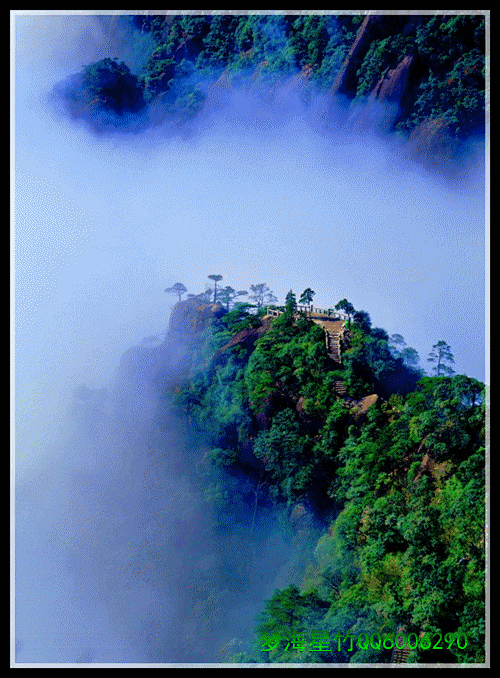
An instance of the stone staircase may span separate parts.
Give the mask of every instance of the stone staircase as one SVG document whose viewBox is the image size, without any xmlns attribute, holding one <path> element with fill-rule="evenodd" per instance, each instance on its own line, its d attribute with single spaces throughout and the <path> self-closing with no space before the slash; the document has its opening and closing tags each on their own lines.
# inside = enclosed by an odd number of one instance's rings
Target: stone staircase
<svg viewBox="0 0 500 678">
<path fill-rule="evenodd" d="M 344 326 L 346 317 L 344 314 L 336 312 L 331 309 L 325 309 L 303 306 L 297 306 L 298 312 L 305 311 L 309 319 L 316 324 L 322 327 L 325 332 L 325 339 L 326 349 L 329 356 L 336 363 L 341 364 L 342 360 L 341 351 L 341 346 L 344 335 Z M 266 311 L 270 316 L 277 317 L 283 313 L 283 309 L 274 308 L 270 308 Z"/>
<path fill-rule="evenodd" d="M 392 654 L 391 663 L 406 663 L 411 650 L 407 647 L 400 649 L 394 649 Z"/>
<path fill-rule="evenodd" d="M 333 331 L 325 328 L 325 337 L 327 353 L 332 360 L 340 364 L 342 362 L 341 357 L 341 331 Z"/>
<path fill-rule="evenodd" d="M 333 385 L 333 389 L 337 394 L 342 395 L 346 395 L 347 393 L 346 387 L 344 385 L 342 381 L 335 381 Z"/>
<path fill-rule="evenodd" d="M 342 364 L 341 348 L 344 332 L 344 321 L 339 319 L 335 320 L 327 320 L 323 318 L 317 318 L 311 317 L 311 320 L 316 324 L 320 325 L 325 330 L 325 337 L 326 349 L 329 356 L 333 361 L 339 364 Z"/>
<path fill-rule="evenodd" d="M 411 649 L 408 645 L 408 637 L 406 634 L 406 630 L 404 626 L 403 626 L 398 629 L 397 635 L 402 634 L 406 638 L 405 647 L 401 648 L 397 648 L 395 644 L 391 658 L 391 664 L 396 664 L 407 663 L 408 657 L 411 653 Z M 419 639 L 423 636 L 422 631 L 419 635 Z"/>
</svg>

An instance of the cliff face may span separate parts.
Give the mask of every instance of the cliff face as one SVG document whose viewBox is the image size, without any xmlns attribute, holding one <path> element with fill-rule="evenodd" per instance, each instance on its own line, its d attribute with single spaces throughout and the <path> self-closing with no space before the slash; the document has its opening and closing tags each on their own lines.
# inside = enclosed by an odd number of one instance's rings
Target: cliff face
<svg viewBox="0 0 500 678">
<path fill-rule="evenodd" d="M 485 40 L 489 26 L 482 15 L 450 15 L 447 11 L 434 15 L 376 15 L 377 10 L 368 10 L 363 17 L 239 17 L 137 17 L 134 28 L 151 33 L 151 43 L 144 55 L 145 63 L 136 77 L 124 63 L 110 57 L 90 65 L 55 88 L 55 100 L 62 101 L 67 113 L 87 120 L 98 133 L 112 127 L 139 131 L 157 123 L 172 124 L 172 130 L 197 116 L 205 118 L 230 104 L 240 109 L 240 101 L 232 98 L 242 86 L 252 98 L 240 110 L 246 115 L 256 106 L 254 123 L 274 125 L 277 117 L 285 121 L 289 106 L 294 114 L 298 98 L 312 116 L 312 123 L 334 133 L 341 127 L 381 127 L 384 132 L 413 133 L 410 152 L 420 159 L 430 158 L 430 164 L 458 157 L 453 142 L 485 133 Z M 436 124 L 447 124 L 447 129 L 435 137 Z M 118 21 L 113 20 L 106 31 L 118 30 Z M 139 50 L 144 38 L 134 45 L 134 33 L 130 35 L 133 47 Z M 188 126 L 183 130 L 186 135 L 194 133 Z"/>
<path fill-rule="evenodd" d="M 421 160 L 426 164 L 430 166 L 440 166 L 444 164 L 448 158 L 452 157 L 457 152 L 459 145 L 456 139 L 454 139 L 447 124 L 443 119 L 435 118 L 427 118 L 413 130 L 408 141 L 409 151 L 412 155 Z"/>
<path fill-rule="evenodd" d="M 380 17 L 366 15 L 359 29 L 355 39 L 329 91 L 330 97 L 334 97 L 340 93 L 344 93 L 353 87 L 351 83 L 355 78 L 357 70 L 368 49 L 374 25 L 379 21 Z"/>
<path fill-rule="evenodd" d="M 375 85 L 371 90 L 369 96 L 339 117 L 338 106 L 346 106 L 341 97 L 352 98 L 353 94 L 347 94 L 348 90 L 353 88 L 357 69 L 369 45 L 374 30 L 368 19 L 372 20 L 375 27 L 377 17 L 366 17 L 355 41 L 341 69 L 328 93 L 326 107 L 317 119 L 313 114 L 313 121 L 321 128 L 330 128 L 334 119 L 336 126 L 348 130 L 376 129 L 389 134 L 398 122 L 407 116 L 406 109 L 411 109 L 418 81 L 415 74 L 418 70 L 415 56 L 408 54 L 393 68 L 387 67 L 381 72 Z M 460 147 L 448 126 L 442 119 L 426 118 L 411 133 L 406 144 L 406 154 L 430 166 L 447 165 Z M 312 71 L 310 65 L 305 65 L 300 72 L 280 83 L 276 82 L 263 91 L 262 82 L 254 87 L 261 98 L 255 117 L 261 125 L 270 124 L 276 115 L 283 115 L 290 99 L 307 97 L 307 89 L 312 83 Z M 203 104 L 201 115 L 205 117 L 229 104 L 232 96 L 237 91 L 231 80 L 230 72 L 226 69 L 211 87 Z M 255 72 L 258 78 L 259 66 Z M 254 85 L 248 91 L 253 92 Z"/>
<path fill-rule="evenodd" d="M 211 305 L 195 300 L 189 299 L 176 304 L 170 317 L 169 330 L 164 343 L 158 346 L 132 346 L 122 355 L 111 392 L 112 407 L 124 417 L 129 414 L 132 422 L 147 418 L 146 413 L 156 406 L 158 392 L 174 382 L 190 368 L 192 344 L 211 318 L 222 316 L 226 311 L 219 305 Z"/>
<path fill-rule="evenodd" d="M 222 348 L 218 350 L 214 356 L 214 362 L 218 362 L 223 354 L 225 353 L 231 348 L 235 346 L 240 346 L 251 351 L 253 349 L 255 342 L 265 334 L 271 327 L 273 318 L 267 317 L 262 319 L 261 327 L 243 330 L 238 333 L 229 340 Z"/>
<path fill-rule="evenodd" d="M 402 108 L 409 87 L 414 59 L 412 55 L 406 55 L 394 69 L 385 69 L 371 93 L 361 112 L 357 115 L 352 126 L 358 128 L 377 125 L 381 130 L 390 131 Z"/>
<path fill-rule="evenodd" d="M 410 55 L 406 55 L 396 68 L 390 69 L 382 74 L 369 99 L 369 103 L 375 99 L 382 101 L 395 101 L 399 103 L 404 95 L 410 74 L 411 68 L 414 61 L 414 57 Z"/>
<path fill-rule="evenodd" d="M 166 341 L 181 337 L 185 339 L 192 338 L 206 327 L 207 322 L 211 319 L 221 317 L 227 312 L 220 304 L 208 304 L 195 299 L 187 299 L 176 304 L 173 310 L 170 318 L 169 331 Z"/>
</svg>

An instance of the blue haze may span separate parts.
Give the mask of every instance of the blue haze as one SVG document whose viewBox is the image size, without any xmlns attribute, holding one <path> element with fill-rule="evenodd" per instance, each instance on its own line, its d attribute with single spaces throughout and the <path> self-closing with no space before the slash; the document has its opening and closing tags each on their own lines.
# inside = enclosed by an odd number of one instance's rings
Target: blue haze
<svg viewBox="0 0 500 678">
<path fill-rule="evenodd" d="M 88 442 L 73 446 L 67 414 L 72 389 L 82 383 L 92 388 L 111 387 L 122 353 L 167 327 L 173 299 L 162 291 L 179 280 L 194 294 L 204 290 L 209 273 L 223 274 L 223 282 L 239 290 L 266 281 L 282 303 L 290 287 L 299 295 L 307 286 L 316 290 L 315 305 L 328 308 L 344 297 L 370 314 L 374 325 L 402 335 L 419 353 L 423 367 L 433 344 L 444 338 L 455 356 L 455 371 L 485 380 L 485 244 L 484 149 L 479 143 L 460 179 L 453 180 L 404 157 L 395 141 L 372 134 L 335 131 L 323 135 L 292 98 L 269 123 L 259 124 L 254 100 L 236 91 L 225 110 L 204 120 L 189 138 L 173 137 L 157 126 L 139 134 L 93 135 L 85 125 L 59 115 L 46 98 L 55 84 L 93 61 L 109 56 L 140 61 L 90 16 L 17 16 L 15 40 L 15 213 L 15 344 L 16 634 L 20 639 L 19 661 L 159 661 L 163 634 L 176 635 L 169 623 L 185 629 L 181 599 L 167 596 L 161 584 L 161 561 L 144 553 L 144 535 L 165 523 L 171 532 L 156 539 L 184 556 L 191 549 L 174 545 L 183 512 L 188 511 L 193 525 L 203 517 L 200 505 L 183 497 L 195 493 L 184 470 L 171 477 L 164 468 L 159 469 L 164 497 L 184 488 L 169 520 L 144 522 L 130 507 L 143 499 L 144 487 L 135 479 L 158 465 L 148 454 L 134 462 L 131 449 L 140 457 L 146 448 L 131 445 L 119 420 L 112 436 L 90 432 Z M 255 567 L 276 563 L 276 572 L 264 586 L 252 581 L 256 612 L 264 595 L 292 554 L 275 527 L 272 545 Z M 129 544 L 142 573 L 113 588 L 117 569 Z M 162 499 L 148 497 L 148 516 L 166 510 Z M 154 393 L 147 393 L 143 426 L 148 429 Z M 222 644 L 227 638 L 210 627 L 207 637 Z M 211 553 L 204 543 L 193 569 Z M 180 559 L 171 569 L 182 580 Z M 153 633 L 156 618 L 162 627 Z"/>
</svg>

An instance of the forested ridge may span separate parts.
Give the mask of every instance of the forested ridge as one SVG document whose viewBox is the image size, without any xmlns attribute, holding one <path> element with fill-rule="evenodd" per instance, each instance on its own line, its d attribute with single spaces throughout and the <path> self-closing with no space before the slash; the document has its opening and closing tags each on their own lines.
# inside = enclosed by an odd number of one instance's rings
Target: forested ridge
<svg viewBox="0 0 500 678">
<path fill-rule="evenodd" d="M 290 527 L 302 513 L 316 516 L 322 532 L 303 574 L 301 585 L 278 590 L 265 602 L 255 629 L 255 645 L 231 659 L 240 662 L 390 662 L 395 632 L 414 633 L 417 645 L 406 661 L 450 663 L 483 662 L 485 657 L 485 386 L 473 378 L 452 373 L 452 354 L 445 342 L 437 342 L 428 358 L 436 376 L 426 376 L 413 349 L 407 349 L 403 338 L 373 327 L 366 311 L 356 312 L 346 299 L 336 305 L 354 312 L 347 325 L 341 363 L 333 362 L 326 353 L 324 330 L 298 311 L 294 293 L 290 292 L 280 317 L 269 317 L 261 295 L 257 306 L 237 303 L 229 310 L 208 303 L 211 291 L 203 302 L 193 297 L 177 304 L 177 318 L 190 307 L 212 308 L 213 314 L 192 345 L 190 369 L 164 392 L 163 407 L 174 411 L 184 420 L 191 448 L 205 450 L 195 463 L 203 476 L 207 502 L 216 513 L 221 528 L 249 519 L 240 509 L 244 504 L 255 513 L 269 506 Z M 311 643 L 317 633 L 330 639 L 329 649 Z M 355 642 L 363 632 L 374 642 Z M 341 394 L 334 386 L 343 383 Z"/>
<path fill-rule="evenodd" d="M 489 10 L 400 10 L 334 15 L 270 11 L 266 14 L 194 10 L 182 15 L 102 10 L 108 14 L 76 17 L 16 17 L 18 166 L 16 170 L 21 236 L 30 240 L 29 220 L 46 245 L 61 231 L 64 281 L 48 259 L 54 278 L 44 327 L 54 338 L 33 354 L 18 434 L 16 582 L 16 660 L 113 661 L 262 665 L 344 664 L 483 665 L 489 658 L 486 613 L 486 557 L 490 538 L 486 482 L 489 454 L 489 386 L 454 369 L 482 378 L 480 328 L 470 311 L 481 317 L 485 137 L 489 124 Z M 195 286 L 198 260 L 241 281 L 260 262 L 265 276 L 278 276 L 280 292 L 299 282 L 321 286 L 319 309 L 312 288 L 279 300 L 265 283 L 235 289 L 214 273 L 204 291 L 193 295 L 176 276 Z M 373 325 L 369 312 L 416 343 L 433 333 L 428 349 Z M 342 294 L 373 300 L 369 310 L 356 309 Z M 71 382 L 75 387 L 66 417 L 54 403 L 64 404 Z M 45 209 L 54 191 L 53 211 Z"/>
<path fill-rule="evenodd" d="M 183 358 L 177 364 L 157 362 L 164 349 L 148 340 L 134 349 L 140 358 L 135 369 L 148 369 L 159 391 L 155 425 L 171 438 L 172 414 L 183 443 L 181 454 L 197 482 L 206 513 L 222 541 L 230 535 L 251 544 L 258 521 L 274 515 L 295 552 L 293 584 L 276 588 L 270 598 L 264 599 L 254 627 L 254 643 L 236 638 L 224 660 L 241 663 L 390 663 L 396 634 L 403 633 L 411 648 L 404 660 L 411 663 L 485 663 L 486 438 L 486 385 L 463 374 L 454 374 L 452 349 L 442 340 L 435 343 L 427 358 L 429 377 L 420 366 L 419 354 L 406 344 L 403 337 L 372 326 L 370 315 L 343 299 L 327 312 L 341 309 L 346 317 L 340 361 L 330 358 L 322 329 L 290 290 L 284 306 L 275 306 L 276 297 L 266 284 L 251 285 L 252 294 L 220 286 L 222 276 L 213 274 L 214 288 L 181 300 L 187 290 L 180 282 L 165 291 L 179 296 L 164 341 L 166 357 L 174 344 L 182 347 Z M 82 387 L 75 392 L 75 414 L 81 422 L 99 422 L 103 393 Z M 310 302 L 315 292 L 307 288 L 299 300 Z M 241 303 L 236 297 L 248 295 L 249 302 Z M 207 600 L 217 600 L 217 590 Z"/>
<path fill-rule="evenodd" d="M 228 93 L 240 90 L 257 95 L 268 105 L 280 107 L 290 95 L 297 95 L 304 109 L 312 109 L 322 96 L 324 124 L 331 124 L 329 104 L 333 103 L 358 125 L 379 125 L 383 129 L 449 154 L 457 150 L 456 143 L 474 134 L 485 135 L 485 17 L 481 15 L 293 15 L 206 15 L 160 16 L 142 14 L 114 18 L 109 33 L 125 27 L 129 32 L 128 63 L 109 57 L 85 66 L 83 71 L 58 86 L 57 91 L 73 116 L 86 118 L 96 129 L 119 128 L 140 129 L 150 125 L 183 125 L 221 105 Z"/>
<path fill-rule="evenodd" d="M 180 282 L 165 290 L 180 299 L 172 313 L 187 356 L 182 370 L 163 384 L 157 419 L 178 415 L 193 471 L 202 480 L 205 505 L 222 533 L 237 525 L 251 537 L 260 512 L 275 514 L 299 545 L 315 541 L 301 572 L 300 584 L 279 588 L 263 605 L 254 629 L 255 641 L 227 659 L 240 663 L 390 663 L 397 632 L 416 641 L 405 660 L 412 663 L 483 663 L 485 659 L 485 463 L 486 399 L 484 383 L 454 372 L 451 348 L 440 339 L 426 358 L 432 367 L 428 374 L 420 367 L 418 354 L 401 337 L 372 326 L 369 314 L 343 300 L 334 307 L 348 315 L 341 345 L 341 360 L 334 360 L 325 341 L 325 331 L 300 309 L 292 292 L 276 318 L 267 313 L 276 298 L 266 285 L 252 286 L 254 305 L 236 301 L 249 293 L 218 285 L 223 276 L 213 275 L 214 289 L 182 301 L 186 288 Z M 143 14 L 115 19 L 112 30 L 127 29 L 130 41 L 127 59 L 109 57 L 88 65 L 55 88 L 56 96 L 73 117 L 86 120 L 96 132 L 139 131 L 156 126 L 181 134 L 224 106 L 237 91 L 252 97 L 251 115 L 273 118 L 291 102 L 316 115 L 326 129 L 372 127 L 414 144 L 423 155 L 457 158 L 469 139 L 485 134 L 485 17 L 481 15 L 253 15 L 158 16 Z M 76 407 L 82 417 L 99 410 L 99 394 L 81 389 Z M 154 336 L 145 339 L 141 351 L 161 351 Z M 313 291 L 305 290 L 299 304 L 311 304 Z"/>
</svg>

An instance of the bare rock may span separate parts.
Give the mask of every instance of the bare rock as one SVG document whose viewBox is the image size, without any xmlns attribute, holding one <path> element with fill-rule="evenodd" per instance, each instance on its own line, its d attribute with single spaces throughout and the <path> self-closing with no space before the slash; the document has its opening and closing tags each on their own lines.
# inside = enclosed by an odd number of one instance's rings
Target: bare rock
<svg viewBox="0 0 500 678">
<path fill-rule="evenodd" d="M 368 409 L 378 402 L 379 398 L 378 394 L 372 394 L 361 399 L 357 404 L 353 411 L 354 415 L 354 421 L 357 423 L 361 422 L 366 416 Z"/>
<path fill-rule="evenodd" d="M 387 101 L 394 102 L 399 104 L 405 93 L 414 59 L 412 55 L 406 55 L 396 68 L 390 69 L 381 76 L 377 84 L 369 97 L 369 103 L 375 99 L 382 103 Z"/>
<path fill-rule="evenodd" d="M 192 337 L 205 329 L 209 321 L 214 318 L 220 318 L 227 312 L 220 304 L 209 304 L 196 299 L 187 299 L 176 304 L 171 314 L 169 328 L 169 334 L 181 334 L 187 338 Z"/>
<path fill-rule="evenodd" d="M 377 21 L 378 17 L 366 15 L 359 29 L 355 39 L 344 61 L 342 66 L 335 79 L 328 93 L 330 97 L 334 97 L 346 89 L 346 84 L 350 77 L 354 74 L 366 53 L 369 46 L 371 29 L 373 25 Z"/>
<path fill-rule="evenodd" d="M 228 342 L 216 352 L 213 359 L 217 363 L 225 353 L 233 347 L 240 346 L 246 349 L 252 350 L 257 339 L 261 338 L 271 328 L 273 317 L 264 317 L 259 328 L 251 328 L 241 331 L 231 338 L 229 342 Z"/>
<path fill-rule="evenodd" d="M 458 148 L 458 142 L 453 136 L 447 123 L 442 118 L 427 118 L 418 125 L 412 132 L 408 141 L 409 154 L 414 157 L 425 162 L 430 166 L 435 167 L 441 167 L 449 164 L 451 158 L 453 158 Z"/>
</svg>

